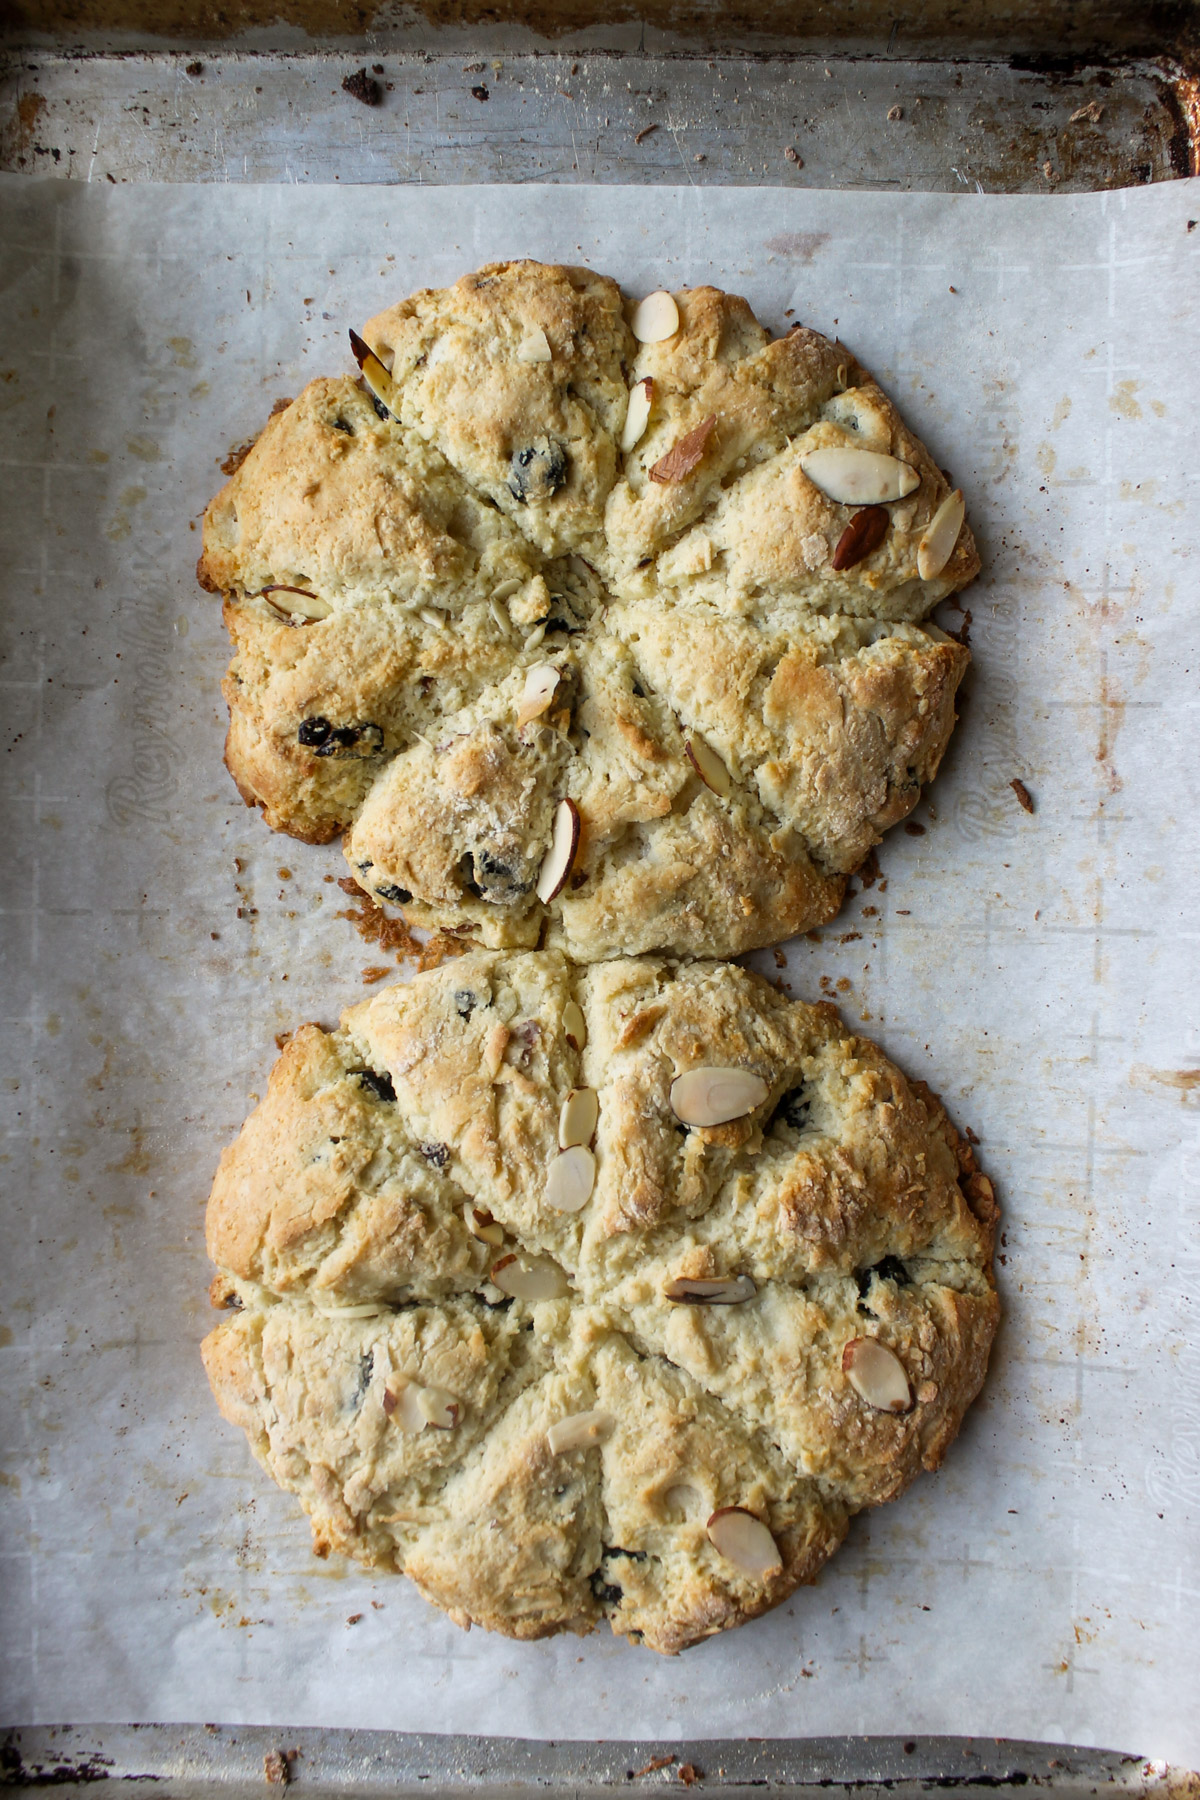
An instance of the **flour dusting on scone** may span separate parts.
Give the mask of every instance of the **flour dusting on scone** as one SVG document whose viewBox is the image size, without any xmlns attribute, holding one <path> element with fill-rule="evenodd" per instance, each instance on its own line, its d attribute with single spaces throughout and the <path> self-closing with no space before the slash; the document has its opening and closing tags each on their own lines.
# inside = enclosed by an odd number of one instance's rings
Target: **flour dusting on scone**
<svg viewBox="0 0 1200 1800">
<path fill-rule="evenodd" d="M 207 1210 L 214 1304 L 232 1310 L 203 1346 L 213 1392 L 265 1468 L 310 1514 L 315 1549 L 407 1575 L 454 1618 L 525 1639 L 602 1624 L 667 1653 L 757 1616 L 815 1578 L 858 1510 L 894 1498 L 921 1469 L 936 1469 L 981 1385 L 999 1311 L 991 1264 L 998 1212 L 991 1184 L 933 1096 L 844 1026 L 832 1006 L 795 1003 L 737 965 L 641 958 L 577 968 L 555 952 L 475 952 L 351 1007 L 335 1031 L 305 1025 L 285 1047 L 264 1099 L 222 1159 Z"/>
<path fill-rule="evenodd" d="M 968 650 L 925 620 L 936 604 L 966 586 L 980 567 L 961 496 L 848 349 L 800 326 L 773 341 L 742 299 L 702 286 L 635 309 L 610 279 L 585 269 L 514 262 L 487 266 L 444 290 L 421 291 L 369 322 L 353 346 L 362 376 L 318 379 L 273 419 L 206 513 L 199 579 L 222 596 L 235 652 L 223 688 L 231 711 L 226 760 L 242 795 L 275 828 L 312 842 L 342 835 L 356 881 L 419 928 L 448 929 L 487 947 L 557 946 L 579 962 L 640 950 L 730 956 L 823 924 L 839 911 L 847 878 L 935 776 L 952 729 Z M 578 813 L 578 838 L 564 881 L 546 898 L 555 819 L 564 800 Z"/>
</svg>

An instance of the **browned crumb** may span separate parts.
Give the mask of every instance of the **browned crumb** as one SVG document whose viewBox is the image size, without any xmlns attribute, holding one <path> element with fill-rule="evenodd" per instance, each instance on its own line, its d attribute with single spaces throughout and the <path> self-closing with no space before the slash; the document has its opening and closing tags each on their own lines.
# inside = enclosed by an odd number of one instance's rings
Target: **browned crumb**
<svg viewBox="0 0 1200 1800">
<path fill-rule="evenodd" d="M 364 1615 L 361 1613 L 355 1613 L 347 1617 L 346 1623 L 348 1627 L 353 1626 L 360 1622 Z"/>
<path fill-rule="evenodd" d="M 249 455 L 257 440 L 257 436 L 248 439 L 232 447 L 219 464 L 221 471 L 228 476 L 234 475 Z"/>
<path fill-rule="evenodd" d="M 275 1034 L 274 1040 L 278 1050 L 282 1051 L 290 1041 L 292 1036 L 292 1032 L 285 1030 Z"/>
<path fill-rule="evenodd" d="M 773 952 L 775 966 L 779 969 L 784 969 L 787 965 L 787 959 L 782 949 L 776 946 Z"/>
<path fill-rule="evenodd" d="M 369 76 L 365 66 L 344 78 L 341 84 L 343 90 L 364 105 L 373 106 L 380 104 L 382 97 L 382 91 L 378 83 Z"/>
<path fill-rule="evenodd" d="M 967 1126 L 964 1131 L 964 1135 L 967 1141 L 972 1145 L 978 1145 L 981 1140 L 971 1127 Z"/>
<path fill-rule="evenodd" d="M 672 1765 L 676 1759 L 674 1755 L 669 1754 L 653 1758 L 642 1767 L 633 1772 L 633 1778 L 638 1778 Z"/>
<path fill-rule="evenodd" d="M 425 945 L 413 935 L 403 917 L 392 918 L 360 887 L 353 877 L 342 877 L 337 883 L 341 890 L 361 902 L 358 906 L 340 911 L 336 916 L 349 920 L 365 942 L 378 945 L 381 951 L 394 953 L 399 963 L 411 961 L 419 973 L 436 968 L 449 958 L 460 956 L 472 947 L 472 941 L 441 932 Z M 363 981 L 380 980 L 391 971 L 386 968 L 376 970 L 368 968 L 363 971 Z"/>
<path fill-rule="evenodd" d="M 862 934 L 856 931 L 852 931 L 840 934 L 838 941 L 843 944 L 861 940 Z"/>
<path fill-rule="evenodd" d="M 907 834 L 917 837 L 922 836 L 926 834 L 926 827 L 919 823 L 911 820 L 905 823 L 904 829 Z"/>
<path fill-rule="evenodd" d="M 271 408 L 269 417 L 274 417 L 284 412 L 291 406 L 293 402 L 291 397 L 280 397 L 275 400 Z"/>
<path fill-rule="evenodd" d="M 866 857 L 855 872 L 864 889 L 872 888 L 880 877 L 880 868 L 876 849 L 873 848 Z"/>
<path fill-rule="evenodd" d="M 686 1786 L 690 1787 L 703 1780 L 703 1772 L 689 1761 L 680 1765 L 677 1772 L 679 1780 Z"/>
<path fill-rule="evenodd" d="M 1034 810 L 1034 802 L 1025 785 L 1019 778 L 1015 778 L 1009 783 L 1019 803 L 1026 812 L 1032 814 Z"/>
<path fill-rule="evenodd" d="M 850 991 L 852 984 L 849 978 L 844 976 L 839 978 L 836 984 L 837 991 L 842 992 L 846 992 Z"/>
<path fill-rule="evenodd" d="M 658 123 L 650 123 L 635 134 L 634 141 L 636 144 L 640 144 L 648 137 L 659 129 Z"/>
<path fill-rule="evenodd" d="M 281 1750 L 273 1750 L 264 1755 L 264 1772 L 266 1783 L 273 1785 L 287 1785 L 291 1778 L 290 1766 L 286 1756 Z"/>
<path fill-rule="evenodd" d="M 361 977 L 364 985 L 372 985 L 385 978 L 393 972 L 389 965 L 372 965 L 362 968 Z"/>
</svg>

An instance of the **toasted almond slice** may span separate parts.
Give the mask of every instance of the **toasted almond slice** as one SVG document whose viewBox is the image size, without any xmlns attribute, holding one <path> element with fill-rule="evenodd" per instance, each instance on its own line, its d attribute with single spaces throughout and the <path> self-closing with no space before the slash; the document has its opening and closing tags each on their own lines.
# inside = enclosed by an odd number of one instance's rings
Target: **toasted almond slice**
<svg viewBox="0 0 1200 1800">
<path fill-rule="evenodd" d="M 559 1122 L 559 1146 L 564 1150 L 573 1146 L 590 1144 L 598 1123 L 599 1111 L 598 1095 L 590 1086 L 571 1090 L 562 1103 Z"/>
<path fill-rule="evenodd" d="M 334 609 L 329 602 L 307 590 L 283 584 L 271 584 L 260 590 L 260 594 L 276 612 L 289 621 L 294 621 L 297 617 L 314 623 L 330 616 Z M 275 595 L 287 595 L 290 599 L 276 599 Z"/>
<path fill-rule="evenodd" d="M 616 1425 L 615 1416 L 603 1408 L 569 1416 L 554 1423 L 547 1432 L 547 1442 L 552 1453 L 558 1455 L 573 1449 L 584 1449 L 601 1444 L 611 1435 Z"/>
<path fill-rule="evenodd" d="M 425 607 L 420 609 L 419 614 L 422 621 L 434 629 L 442 629 L 446 622 L 444 614 L 436 608 Z"/>
<path fill-rule="evenodd" d="M 719 1278 L 706 1279 L 678 1277 L 670 1280 L 663 1289 L 664 1297 L 673 1303 L 697 1305 L 726 1305 L 737 1304 L 754 1298 L 757 1292 L 756 1283 L 748 1276 L 744 1274 Z"/>
<path fill-rule="evenodd" d="M 670 1093 L 671 1106 L 677 1117 L 685 1124 L 702 1127 L 715 1126 L 743 1117 L 764 1102 L 769 1091 L 767 1083 L 758 1075 L 743 1069 L 712 1066 L 703 1066 L 688 1071 L 673 1081 Z"/>
<path fill-rule="evenodd" d="M 678 331 L 680 323 L 678 308 L 672 295 L 664 290 L 658 290 L 643 298 L 635 308 L 631 321 L 631 330 L 634 337 L 639 343 L 648 344 L 663 341 L 673 336 Z"/>
<path fill-rule="evenodd" d="M 367 386 L 393 417 L 398 417 L 398 408 L 395 402 L 395 390 L 392 378 L 382 361 L 359 334 L 350 329 L 349 335 L 352 351 Z"/>
<path fill-rule="evenodd" d="M 491 615 L 499 631 L 506 637 L 511 638 L 512 634 L 512 623 L 510 615 L 502 600 L 496 594 L 490 598 L 489 607 Z"/>
<path fill-rule="evenodd" d="M 954 551 L 965 517 L 965 505 L 962 489 L 955 489 L 937 508 L 918 545 L 917 562 L 919 576 L 924 580 L 932 580 L 942 572 Z"/>
<path fill-rule="evenodd" d="M 468 1201 L 463 1208 L 463 1216 L 469 1232 L 478 1240 L 497 1247 L 503 1244 L 505 1234 L 502 1226 L 497 1223 L 489 1211 Z"/>
<path fill-rule="evenodd" d="M 563 1008 L 561 1019 L 564 1034 L 577 1052 L 582 1052 L 586 1045 L 587 1039 L 586 1021 L 581 1007 L 573 1000 L 568 1000 Z"/>
<path fill-rule="evenodd" d="M 315 1309 L 321 1316 L 332 1319 L 360 1319 L 378 1316 L 383 1312 L 383 1306 L 375 1301 L 366 1303 L 337 1305 L 322 1305 L 315 1302 Z"/>
<path fill-rule="evenodd" d="M 384 1390 L 382 1403 L 385 1414 L 408 1435 L 416 1435 L 424 1429 L 428 1421 L 420 1405 L 421 1392 L 420 1385 L 403 1376 L 396 1376 L 391 1378 Z"/>
<path fill-rule="evenodd" d="M 535 326 L 526 336 L 517 349 L 516 354 L 517 360 L 527 364 L 546 363 L 552 361 L 552 351 L 544 329 Z"/>
<path fill-rule="evenodd" d="M 890 455 L 846 446 L 829 446 L 812 451 L 800 458 L 801 467 L 810 481 L 832 501 L 860 507 L 898 500 L 914 490 L 920 483 L 919 473 L 909 465 Z"/>
<path fill-rule="evenodd" d="M 721 798 L 728 799 L 732 790 L 732 779 L 728 769 L 721 758 L 698 732 L 693 731 L 685 740 L 685 751 L 697 773 L 706 786 Z"/>
<path fill-rule="evenodd" d="M 460 1405 L 450 1392 L 441 1387 L 430 1386 L 416 1388 L 416 1405 L 425 1423 L 441 1430 L 453 1429 L 459 1421 Z"/>
<path fill-rule="evenodd" d="M 559 671 L 551 663 L 540 663 L 530 667 L 527 672 L 517 712 L 517 727 L 521 727 L 546 712 L 552 703 L 559 679 Z"/>
<path fill-rule="evenodd" d="M 717 1509 L 708 1519 L 706 1528 L 708 1537 L 720 1554 L 745 1573 L 760 1579 L 766 1579 L 782 1573 L 783 1563 L 776 1543 L 767 1525 L 749 1510 L 735 1506 Z"/>
<path fill-rule="evenodd" d="M 562 1297 L 569 1291 L 566 1278 L 561 1268 L 549 1258 L 511 1254 L 498 1260 L 490 1271 L 492 1281 L 503 1294 L 532 1303 Z"/>
<path fill-rule="evenodd" d="M 872 1338 L 855 1338 L 844 1345 L 842 1367 L 854 1389 L 866 1403 L 875 1409 L 899 1413 L 909 1410 L 913 1402 L 907 1374 L 901 1361 L 889 1348 Z"/>
<path fill-rule="evenodd" d="M 580 815 L 573 800 L 566 798 L 559 802 L 554 815 L 551 844 L 542 863 L 536 882 L 537 897 L 545 904 L 550 903 L 562 889 L 570 874 L 578 847 L 580 832 Z"/>
<path fill-rule="evenodd" d="M 700 464 L 704 457 L 707 445 L 717 423 L 716 414 L 711 414 L 683 436 L 660 458 L 649 468 L 650 480 L 663 485 L 686 479 Z"/>
<path fill-rule="evenodd" d="M 545 1188 L 545 1197 L 549 1205 L 559 1212 L 578 1213 L 589 1201 L 595 1182 L 595 1157 L 585 1145 L 576 1144 L 563 1150 L 551 1160 L 547 1173 Z"/>
<path fill-rule="evenodd" d="M 627 412 L 620 439 L 620 450 L 626 454 L 632 453 L 643 436 L 649 421 L 653 396 L 653 378 L 647 377 L 635 383 L 629 394 Z"/>
</svg>

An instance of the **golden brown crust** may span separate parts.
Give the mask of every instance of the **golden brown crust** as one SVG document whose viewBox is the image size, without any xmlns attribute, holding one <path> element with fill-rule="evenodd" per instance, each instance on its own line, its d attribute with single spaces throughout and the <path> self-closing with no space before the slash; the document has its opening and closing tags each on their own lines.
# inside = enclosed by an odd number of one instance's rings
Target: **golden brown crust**
<svg viewBox="0 0 1200 1800">
<path fill-rule="evenodd" d="M 334 1032 L 304 1025 L 281 1054 L 264 1100 L 222 1158 L 207 1212 L 215 1305 L 241 1307 L 205 1341 L 205 1363 L 223 1413 L 246 1432 L 256 1457 L 311 1513 L 315 1546 L 408 1574 L 452 1616 L 526 1639 L 603 1621 L 667 1653 L 760 1614 L 815 1577 L 857 1510 L 895 1497 L 921 1469 L 936 1468 L 982 1382 L 999 1309 L 991 1269 L 997 1213 L 993 1188 L 934 1096 L 844 1026 L 833 1007 L 797 1004 L 737 965 L 628 959 L 578 969 L 556 952 L 476 952 L 355 1005 Z M 579 1087 L 595 1090 L 594 1185 L 578 1211 L 556 1210 L 547 1175 L 559 1151 L 561 1102 Z M 714 1126 L 683 1126 L 672 1102 L 677 1077 L 713 1065 L 760 1077 L 765 1097 L 744 1116 Z M 780 1554 L 776 1573 L 753 1574 L 728 1559 L 707 1534 L 711 1514 L 740 1506 L 767 1524 Z M 866 1337 L 898 1357 L 911 1404 L 895 1413 L 868 1402 L 846 1368 L 846 1347 Z M 735 1277 L 750 1285 L 733 1305 L 679 1303 L 673 1284 Z M 563 1446 L 547 1436 L 565 1420 L 598 1411 L 609 1422 L 597 1441 Z M 550 1280 L 542 1295 L 505 1297 L 504 1257 Z"/>
<path fill-rule="evenodd" d="M 965 524 L 945 568 L 921 579 L 917 546 L 950 485 L 884 394 L 844 347 L 802 327 L 772 342 L 743 300 L 706 287 L 675 295 L 681 327 L 663 343 L 636 344 L 615 283 L 584 269 L 515 262 L 490 265 L 444 290 L 419 292 L 368 323 L 392 413 L 349 377 L 319 379 L 272 419 L 206 512 L 199 580 L 224 596 L 234 656 L 223 688 L 231 714 L 226 760 L 240 791 L 272 827 L 314 843 L 347 832 L 347 855 L 363 888 L 422 927 L 456 929 L 497 948 L 550 942 L 587 961 L 635 949 L 732 955 L 823 923 L 840 905 L 843 881 L 932 780 L 950 733 L 967 650 L 917 621 L 976 574 L 979 558 Z M 883 539 L 849 568 L 833 554 L 857 509 L 831 500 L 806 474 L 802 459 L 816 449 L 868 450 L 898 458 L 919 477 L 915 491 L 887 505 Z M 546 906 L 533 891 L 562 797 L 579 808 L 583 838 L 570 883 Z M 540 717 L 523 713 L 525 678 L 548 665 L 559 685 Z M 643 438 L 621 450 L 631 387 L 653 384 Z M 698 739 L 721 759 L 716 790 L 704 785 L 688 753 Z M 697 431 L 695 454 L 673 454 Z"/>
</svg>

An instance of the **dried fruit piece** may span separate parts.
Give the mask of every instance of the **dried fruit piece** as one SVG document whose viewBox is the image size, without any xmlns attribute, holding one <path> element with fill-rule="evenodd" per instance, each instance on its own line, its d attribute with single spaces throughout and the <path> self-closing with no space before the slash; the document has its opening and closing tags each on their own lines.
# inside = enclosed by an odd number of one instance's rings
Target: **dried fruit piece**
<svg viewBox="0 0 1200 1800">
<path fill-rule="evenodd" d="M 559 1146 L 564 1150 L 574 1146 L 589 1144 L 596 1130 L 599 1114 L 598 1096 L 593 1088 L 583 1087 L 571 1091 L 562 1103 L 559 1122 Z"/>
<path fill-rule="evenodd" d="M 269 584 L 260 591 L 260 597 L 266 598 L 270 606 L 285 619 L 292 623 L 298 617 L 308 622 L 315 622 L 330 616 L 334 609 L 329 602 L 305 589 L 283 584 Z M 274 598 L 278 593 L 297 597 L 291 601 L 281 601 Z"/>
<path fill-rule="evenodd" d="M 717 1126 L 745 1116 L 765 1101 L 769 1092 L 768 1085 L 761 1077 L 748 1070 L 715 1066 L 703 1066 L 685 1072 L 673 1081 L 670 1093 L 671 1106 L 677 1117 L 685 1124 L 702 1127 Z"/>
<path fill-rule="evenodd" d="M 563 1297 L 568 1291 L 568 1284 L 562 1269 L 550 1259 L 510 1254 L 496 1261 L 490 1272 L 491 1281 L 502 1294 L 531 1303 Z"/>
<path fill-rule="evenodd" d="M 416 1406 L 424 1422 L 440 1431 L 452 1429 L 459 1423 L 460 1405 L 451 1393 L 437 1386 L 423 1387 L 417 1386 L 416 1391 Z"/>
<path fill-rule="evenodd" d="M 636 383 L 630 391 L 626 416 L 620 439 L 620 450 L 626 454 L 631 453 L 640 441 L 647 427 L 652 405 L 654 383 L 652 377 L 646 377 Z"/>
<path fill-rule="evenodd" d="M 535 327 L 527 335 L 518 347 L 516 353 L 517 360 L 527 364 L 546 363 L 552 361 L 552 351 L 545 332 L 541 327 Z"/>
<path fill-rule="evenodd" d="M 686 478 L 701 463 L 708 441 L 716 426 L 716 415 L 710 415 L 675 443 L 667 453 L 652 465 L 649 471 L 650 479 L 656 483 L 669 484 Z"/>
<path fill-rule="evenodd" d="M 573 1449 L 587 1448 L 604 1443 L 616 1427 L 615 1416 L 603 1408 L 569 1416 L 556 1422 L 547 1432 L 547 1442 L 552 1453 L 557 1455 Z"/>
<path fill-rule="evenodd" d="M 843 532 L 833 553 L 832 566 L 835 571 L 843 571 L 860 563 L 882 543 L 890 526 L 890 515 L 883 506 L 871 505 L 856 512 Z"/>
<path fill-rule="evenodd" d="M 749 1510 L 735 1506 L 717 1509 L 708 1519 L 706 1528 L 708 1537 L 720 1554 L 745 1573 L 761 1579 L 766 1579 L 782 1573 L 783 1563 L 776 1543 L 767 1525 Z"/>
<path fill-rule="evenodd" d="M 649 344 L 663 341 L 673 336 L 678 331 L 680 323 L 678 308 L 672 295 L 664 290 L 658 290 L 643 298 L 635 308 L 631 321 L 631 331 L 638 343 Z"/>
<path fill-rule="evenodd" d="M 369 390 L 393 418 L 399 418 L 392 377 L 380 359 L 360 335 L 351 329 L 349 335 L 352 352 Z"/>
<path fill-rule="evenodd" d="M 547 662 L 531 666 L 527 672 L 517 712 L 517 724 L 519 728 L 543 714 L 551 705 L 559 679 L 559 670 Z"/>
<path fill-rule="evenodd" d="M 537 897 L 545 904 L 549 904 L 561 890 L 570 874 L 578 847 L 580 832 L 580 815 L 573 800 L 566 798 L 559 802 L 554 815 L 551 844 L 542 863 L 536 882 Z"/>
<path fill-rule="evenodd" d="M 507 485 L 512 496 L 522 503 L 547 501 L 553 496 L 568 478 L 568 458 L 565 446 L 543 434 L 528 446 L 514 450 L 510 459 L 510 473 Z"/>
<path fill-rule="evenodd" d="M 909 1410 L 912 1404 L 911 1390 L 904 1366 L 891 1350 L 873 1338 L 856 1338 L 844 1345 L 842 1367 L 854 1389 L 866 1403 L 875 1409 L 899 1413 Z"/>
<path fill-rule="evenodd" d="M 489 1211 L 476 1205 L 472 1202 L 467 1202 L 463 1209 L 463 1215 L 468 1230 L 476 1239 L 497 1247 L 503 1243 L 505 1234 L 502 1226 L 497 1223 Z"/>
<path fill-rule="evenodd" d="M 932 580 L 940 574 L 952 555 L 962 528 L 965 516 L 965 505 L 962 489 L 955 489 L 937 508 L 918 544 L 917 555 L 918 575 L 924 580 Z"/>
<path fill-rule="evenodd" d="M 591 1196 L 595 1181 L 595 1159 L 591 1151 L 583 1144 L 576 1144 L 563 1150 L 552 1159 L 548 1169 L 545 1187 L 546 1202 L 560 1213 L 577 1213 L 586 1205 Z"/>
<path fill-rule="evenodd" d="M 671 1280 L 663 1288 L 664 1298 L 678 1304 L 705 1305 L 728 1305 L 742 1303 L 755 1297 L 757 1292 L 756 1284 L 748 1275 L 736 1275 L 719 1278 L 704 1279 L 679 1277 Z"/>
<path fill-rule="evenodd" d="M 909 465 L 890 455 L 852 447 L 829 446 L 812 451 L 800 458 L 800 465 L 808 479 L 831 500 L 842 504 L 865 506 L 898 500 L 916 489 L 920 482 L 919 473 Z"/>
<path fill-rule="evenodd" d="M 685 740 L 685 752 L 703 783 L 721 798 L 728 798 L 732 790 L 732 779 L 724 762 L 699 733 L 693 732 Z"/>
<path fill-rule="evenodd" d="M 568 1000 L 563 1007 L 561 1021 L 564 1034 L 577 1052 L 582 1052 L 586 1045 L 587 1039 L 586 1021 L 581 1007 L 573 1000 Z"/>
</svg>

